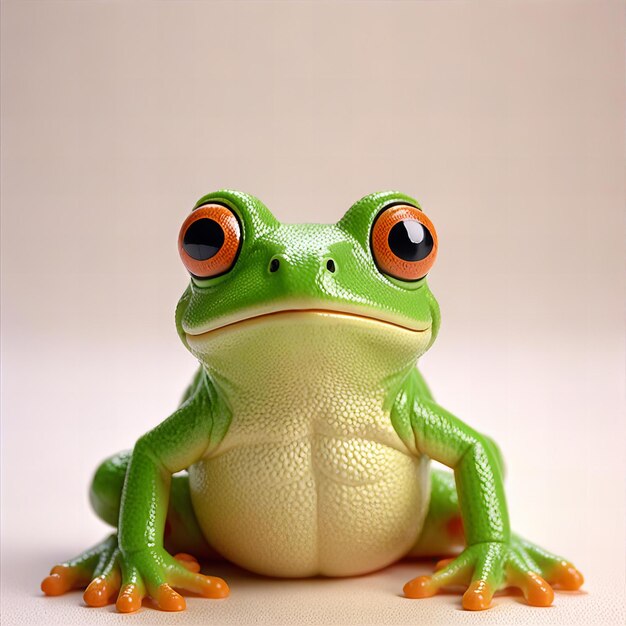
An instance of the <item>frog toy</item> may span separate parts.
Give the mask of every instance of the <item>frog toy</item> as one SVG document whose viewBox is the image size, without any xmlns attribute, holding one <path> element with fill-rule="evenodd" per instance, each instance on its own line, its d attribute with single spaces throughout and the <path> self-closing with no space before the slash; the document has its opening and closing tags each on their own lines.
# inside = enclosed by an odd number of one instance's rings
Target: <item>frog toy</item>
<svg viewBox="0 0 626 626">
<path fill-rule="evenodd" d="M 531 606 L 550 606 L 554 587 L 578 590 L 584 579 L 573 565 L 511 532 L 503 486 L 504 463 L 497 445 L 437 404 L 415 363 L 434 343 L 440 324 L 439 307 L 425 279 L 437 256 L 438 240 L 434 226 L 415 200 L 398 192 L 373 193 L 356 202 L 337 224 L 281 224 L 256 197 L 225 189 L 202 197 L 182 225 L 178 241 L 180 255 L 191 279 L 176 308 L 176 326 L 183 344 L 201 363 L 176 412 L 138 440 L 133 450 L 112 456 L 96 469 L 89 496 L 97 516 L 118 529 L 101 543 L 53 569 L 41 584 L 44 594 L 55 595 L 83 587 L 85 604 L 98 607 L 114 602 L 120 612 L 135 612 L 147 597 L 162 611 L 183 611 L 186 601 L 174 588 L 217 599 L 229 595 L 225 580 L 201 574 L 198 560 L 218 555 L 250 571 L 275 577 L 340 577 L 367 574 L 408 556 L 442 557 L 431 576 L 417 576 L 403 587 L 408 598 L 426 598 L 447 587 L 460 587 L 465 610 L 488 609 L 495 591 L 504 587 L 519 588 Z M 431 469 L 431 459 L 454 471 Z"/>
</svg>

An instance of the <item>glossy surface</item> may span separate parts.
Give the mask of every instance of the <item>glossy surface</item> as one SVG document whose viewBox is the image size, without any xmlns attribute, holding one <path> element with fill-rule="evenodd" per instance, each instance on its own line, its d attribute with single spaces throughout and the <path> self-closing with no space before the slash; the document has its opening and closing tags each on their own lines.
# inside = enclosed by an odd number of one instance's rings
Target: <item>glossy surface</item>
<svg viewBox="0 0 626 626">
<path fill-rule="evenodd" d="M 405 220 L 394 225 L 391 229 L 388 236 L 388 245 L 391 251 L 402 260 L 413 262 L 420 261 L 428 257 L 432 250 L 433 246 L 433 238 L 429 231 L 419 222 L 415 220 Z"/>
<path fill-rule="evenodd" d="M 511 534 L 503 485 L 503 463 L 497 445 L 436 404 L 415 363 L 433 343 L 440 325 L 439 308 L 424 278 L 437 256 L 436 229 L 413 199 L 395 192 L 374 193 L 356 202 L 336 225 L 287 225 L 279 223 L 258 199 L 240 192 L 222 191 L 203 197 L 182 226 L 178 249 L 192 279 L 176 310 L 176 325 L 182 341 L 201 364 L 177 411 L 138 441 L 132 454 L 122 453 L 102 464 L 95 476 L 90 499 L 100 517 L 118 526 L 118 533 L 54 571 L 41 587 L 49 594 L 90 583 L 85 600 L 98 605 L 116 599 L 119 611 L 134 611 L 147 596 L 162 610 L 183 610 L 185 601 L 172 588 L 184 589 L 213 598 L 226 597 L 229 588 L 221 579 L 200 575 L 190 554 L 209 555 L 214 548 L 234 562 L 260 573 L 285 577 L 363 574 L 407 555 L 448 555 L 465 546 L 460 555 L 442 563 L 432 577 L 419 577 L 404 586 L 408 597 L 426 597 L 451 584 L 464 587 L 463 607 L 474 611 L 488 608 L 494 591 L 509 585 L 521 589 L 530 605 L 549 605 L 553 583 L 577 589 L 583 578 L 569 562 Z M 185 234 L 197 220 L 212 219 L 224 228 L 224 244 L 213 254 L 211 241 L 203 248 L 185 249 Z M 454 470 L 454 475 L 430 470 L 430 458 Z M 432 244 L 423 235 L 415 221 L 432 235 Z"/>
<path fill-rule="evenodd" d="M 179 236 L 179 252 L 184 265 L 192 275 L 201 278 L 216 277 L 230 270 L 234 263 L 239 252 L 241 241 L 241 230 L 239 221 L 234 213 L 225 206 L 218 204 L 206 204 L 195 209 L 183 223 Z"/>
<path fill-rule="evenodd" d="M 372 229 L 371 244 L 374 260 L 381 271 L 395 278 L 407 281 L 415 281 L 424 277 L 433 265 L 436 258 L 438 245 L 435 227 L 427 216 L 417 207 L 406 204 L 393 204 L 377 215 Z"/>
<path fill-rule="evenodd" d="M 186 229 L 183 239 L 183 248 L 185 253 L 194 260 L 202 261 L 210 259 L 218 253 L 222 246 L 225 238 L 223 229 L 217 222 L 209 218 L 203 218 L 194 222 Z"/>
</svg>

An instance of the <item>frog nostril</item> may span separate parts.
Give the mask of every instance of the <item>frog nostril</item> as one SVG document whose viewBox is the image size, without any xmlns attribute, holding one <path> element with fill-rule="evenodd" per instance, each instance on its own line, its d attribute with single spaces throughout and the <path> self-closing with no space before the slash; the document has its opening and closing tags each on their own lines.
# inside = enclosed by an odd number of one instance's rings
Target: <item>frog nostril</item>
<svg viewBox="0 0 626 626">
<path fill-rule="evenodd" d="M 328 259 L 326 265 L 327 270 L 332 273 L 333 273 L 337 270 L 336 269 L 335 263 L 333 259 Z"/>
<path fill-rule="evenodd" d="M 280 262 L 278 258 L 273 258 L 270 263 L 269 266 L 269 271 L 273 273 L 274 272 L 278 270 L 280 266 Z"/>
</svg>

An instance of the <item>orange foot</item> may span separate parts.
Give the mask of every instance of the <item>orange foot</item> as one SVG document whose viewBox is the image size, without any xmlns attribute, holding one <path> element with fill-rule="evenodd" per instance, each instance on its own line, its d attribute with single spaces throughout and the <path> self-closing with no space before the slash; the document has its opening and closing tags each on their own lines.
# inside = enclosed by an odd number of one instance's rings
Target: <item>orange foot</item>
<svg viewBox="0 0 626 626">
<path fill-rule="evenodd" d="M 435 595 L 441 588 L 453 586 L 467 587 L 462 600 L 463 609 L 477 611 L 489 608 L 495 591 L 500 588 L 511 587 L 521 590 L 528 604 L 532 606 L 543 607 L 550 606 L 555 598 L 552 586 L 562 589 L 573 590 L 578 589 L 583 583 L 583 576 L 571 563 L 553 555 L 531 543 L 514 536 L 510 543 L 497 542 L 477 544 L 467 548 L 456 558 L 443 559 L 436 564 L 433 576 L 420 576 L 408 582 L 403 589 L 407 598 L 426 598 Z"/>
<path fill-rule="evenodd" d="M 139 591 L 138 585 L 134 584 L 126 584 L 121 590 L 117 598 L 116 605 L 116 609 L 121 613 L 129 613 L 136 612 L 142 606 L 143 593 Z"/>
<path fill-rule="evenodd" d="M 83 595 L 83 599 L 88 606 L 95 607 L 102 607 L 112 603 L 120 590 L 121 577 L 118 569 L 116 567 L 105 575 L 101 575 L 93 579 L 87 587 Z"/>
<path fill-rule="evenodd" d="M 178 553 L 173 557 L 177 560 L 187 569 L 192 572 L 196 573 L 200 572 L 200 565 L 196 558 L 189 554 L 185 553 Z"/>
<path fill-rule="evenodd" d="M 548 577 L 551 583 L 558 588 L 561 589 L 570 591 L 579 589 L 584 582 L 583 574 L 575 568 L 573 564 L 564 560 L 562 560 L 555 564 L 549 571 Z"/>
<path fill-rule="evenodd" d="M 463 596 L 462 605 L 464 609 L 474 611 L 479 611 L 488 609 L 494 592 L 491 586 L 485 580 L 477 580 L 470 584 Z"/>
<path fill-rule="evenodd" d="M 49 575 L 41 582 L 41 589 L 46 595 L 55 596 L 61 595 L 73 589 L 78 589 L 83 587 L 89 582 L 91 571 L 81 566 L 65 564 L 54 566 L 51 570 Z"/>
<path fill-rule="evenodd" d="M 513 586 L 520 589 L 529 605 L 539 607 L 546 607 L 552 605 L 554 598 L 554 592 L 550 584 L 543 578 L 530 570 L 522 573 L 512 570 L 507 577 L 508 582 Z"/>
<path fill-rule="evenodd" d="M 126 576 L 127 582 L 122 583 L 122 559 L 117 544 L 117 537 L 113 536 L 69 562 L 54 566 L 49 575 L 42 581 L 41 588 L 46 595 L 57 596 L 73 589 L 86 588 L 83 595 L 84 602 L 90 607 L 102 607 L 115 602 L 118 611 L 124 613 L 135 612 L 141 607 L 143 599 L 148 595 L 145 584 L 137 574 Z M 225 598 L 229 593 L 228 585 L 220 578 L 200 575 L 200 565 L 194 557 L 185 553 L 179 553 L 173 558 L 163 550 L 158 562 L 161 569 L 161 580 L 153 579 L 149 594 L 156 608 L 167 611 L 183 611 L 186 607 L 185 599 L 172 588 L 184 589 L 208 598 Z"/>
</svg>

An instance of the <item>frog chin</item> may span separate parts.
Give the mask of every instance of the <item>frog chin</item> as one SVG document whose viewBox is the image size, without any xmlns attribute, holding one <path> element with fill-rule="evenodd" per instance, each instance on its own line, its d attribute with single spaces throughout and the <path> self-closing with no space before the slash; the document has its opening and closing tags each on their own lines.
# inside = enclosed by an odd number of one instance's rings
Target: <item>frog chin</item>
<svg viewBox="0 0 626 626">
<path fill-rule="evenodd" d="M 202 333 L 186 334 L 186 342 L 191 352 L 224 386 L 242 390 L 255 388 L 260 377 L 264 378 L 270 368 L 280 367 L 280 378 L 283 382 L 290 380 L 295 388 L 302 383 L 303 372 L 309 372 L 308 386 L 313 387 L 319 382 L 318 393 L 324 393 L 324 384 L 329 378 L 349 386 L 366 384 L 382 388 L 382 381 L 395 376 L 404 376 L 426 350 L 431 340 L 432 332 L 430 324 L 419 328 L 410 328 L 398 323 L 351 312 L 326 309 L 287 309 L 279 311 L 268 312 L 232 322 Z"/>
</svg>

